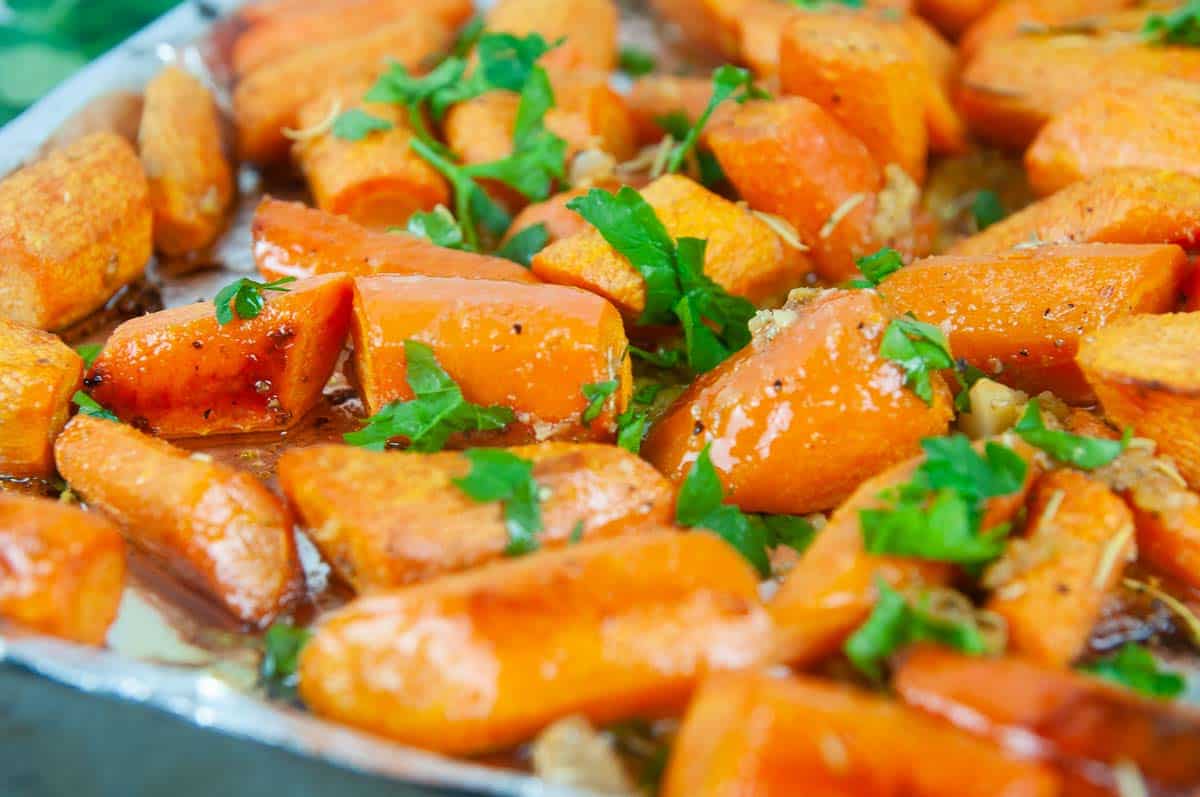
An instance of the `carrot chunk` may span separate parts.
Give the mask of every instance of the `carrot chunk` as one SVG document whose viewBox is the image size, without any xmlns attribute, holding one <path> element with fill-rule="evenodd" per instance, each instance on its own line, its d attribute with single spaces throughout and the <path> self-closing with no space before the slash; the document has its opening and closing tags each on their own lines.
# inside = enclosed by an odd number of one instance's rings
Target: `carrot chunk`
<svg viewBox="0 0 1200 797">
<path fill-rule="evenodd" d="M 486 22 L 489 31 L 519 35 L 540 34 L 547 43 L 563 42 L 541 60 L 551 72 L 569 72 L 575 70 L 596 70 L 607 73 L 613 70 L 617 63 L 617 35 L 619 16 L 617 7 L 613 0 L 498 0 L 487 13 Z"/>
<path fill-rule="evenodd" d="M 0 180 L 0 293 L 0 317 L 45 329 L 58 329 L 80 319 L 102 306 L 115 292 L 142 274 L 151 254 L 151 212 L 146 177 L 135 152 L 126 140 L 112 133 L 94 133 Z"/>
<path fill-rule="evenodd" d="M 0 615 L 35 630 L 81 643 L 102 645 L 117 612 L 124 585 L 125 564 L 124 543 L 117 529 L 102 516 L 47 499 L 0 494 Z"/>
<path fill-rule="evenodd" d="M 634 81 L 626 100 L 627 106 L 632 118 L 639 142 L 646 144 L 657 142 L 663 137 L 665 131 L 661 123 L 663 119 L 679 113 L 693 125 L 703 113 L 712 96 L 712 81 L 708 78 L 652 74 L 641 77 Z M 723 109 L 727 107 L 724 103 L 717 109 Z"/>
<path fill-rule="evenodd" d="M 651 0 L 651 6 L 658 17 L 678 27 L 687 41 L 698 48 L 710 50 L 728 59 L 737 58 L 740 50 L 739 27 L 745 13 L 756 4 L 755 0 Z"/>
<path fill-rule="evenodd" d="M 253 476 L 190 453 L 117 422 L 81 415 L 71 420 L 54 445 L 59 472 L 88 505 L 101 510 L 119 523 L 127 539 L 242 622 L 261 628 L 302 595 L 304 582 L 292 534 L 292 518 L 282 503 Z"/>
<path fill-rule="evenodd" d="M 164 437 L 187 437 L 229 432 L 285 429 L 295 424 L 316 404 L 342 350 L 350 324 L 351 306 L 350 280 L 343 275 L 329 275 L 285 286 L 287 292 L 264 291 L 265 306 L 255 319 L 235 318 L 227 325 L 219 324 L 213 303 L 193 303 L 125 321 L 112 333 L 85 380 L 94 398 L 122 419 Z"/>
<path fill-rule="evenodd" d="M 932 22 L 947 35 L 956 36 L 964 31 L 975 21 L 983 16 L 997 4 L 996 0 L 917 0 L 916 9 L 919 14 Z"/>
<path fill-rule="evenodd" d="M 13 477 L 49 477 L 53 472 L 53 441 L 67 421 L 71 405 L 71 397 L 81 385 L 83 360 L 53 334 L 0 319 L 0 454 L 0 474 Z"/>
<path fill-rule="evenodd" d="M 598 723 L 678 711 L 705 671 L 753 665 L 762 660 L 769 646 L 770 624 L 757 598 L 757 576 L 735 550 L 711 534 L 662 532 L 589 543 L 503 562 L 394 592 L 361 598 L 324 621 L 301 656 L 300 689 L 304 702 L 318 714 L 406 743 L 445 753 L 468 754 L 501 748 L 527 739 L 555 720 L 577 712 Z"/>
</svg>

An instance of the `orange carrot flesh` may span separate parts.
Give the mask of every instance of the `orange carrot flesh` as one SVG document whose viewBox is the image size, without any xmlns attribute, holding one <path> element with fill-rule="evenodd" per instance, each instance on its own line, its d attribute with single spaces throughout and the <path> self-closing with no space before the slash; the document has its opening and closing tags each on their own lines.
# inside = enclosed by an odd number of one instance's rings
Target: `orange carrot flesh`
<svg viewBox="0 0 1200 797">
<path fill-rule="evenodd" d="M 124 586 L 125 562 L 124 543 L 117 529 L 103 517 L 55 501 L 0 493 L 0 616 L 37 631 L 87 644 L 102 645 L 117 612 Z"/>
<path fill-rule="evenodd" d="M 1154 11 L 1169 11 L 1178 5 L 1170 0 L 1005 0 L 994 4 L 988 12 L 974 21 L 959 39 L 958 47 L 961 58 L 966 61 L 972 58 L 985 43 L 995 40 L 1015 37 L 1026 31 L 1051 30 L 1058 27 L 1078 26 L 1089 32 L 1121 31 L 1132 32 L 1140 30 L 1145 22 L 1145 15 Z M 1136 21 L 1127 18 L 1131 9 L 1141 13 Z"/>
<path fill-rule="evenodd" d="M 0 318 L 0 422 L 0 474 L 13 477 L 50 477 L 53 472 L 53 441 L 67 421 L 71 405 L 71 398 L 81 385 L 83 366 L 81 358 L 54 335 Z"/>
<path fill-rule="evenodd" d="M 924 116 L 928 131 L 930 151 L 940 154 L 965 154 L 970 149 L 969 134 L 966 124 L 952 103 L 953 89 L 957 82 L 959 69 L 958 54 L 954 47 L 920 16 L 910 16 L 902 19 L 899 24 L 920 58 L 925 72 L 922 81 L 925 95 Z"/>
<path fill-rule="evenodd" d="M 279 463 L 281 486 L 314 542 L 341 577 L 361 592 L 395 587 L 477 567 L 502 557 L 509 542 L 500 503 L 476 503 L 452 482 L 466 476 L 471 466 L 461 453 L 405 454 L 364 451 L 344 446 L 323 446 L 286 451 Z M 561 548 L 570 541 L 602 539 L 671 524 L 674 490 L 651 466 L 620 448 L 591 444 L 545 443 L 509 449 L 515 455 L 534 462 L 533 479 L 550 494 L 541 504 L 544 528 L 536 536 L 541 549 Z"/>
<path fill-rule="evenodd" d="M 351 284 L 345 275 L 329 275 L 286 285 L 287 292 L 264 291 L 265 306 L 255 319 L 234 318 L 228 325 L 219 325 L 213 303 L 195 303 L 135 318 L 120 325 L 111 335 L 85 380 L 93 397 L 123 420 L 167 437 L 187 437 L 229 432 L 280 430 L 296 424 L 317 403 L 340 355 L 349 329 L 351 313 Z"/>
<path fill-rule="evenodd" d="M 304 582 L 292 534 L 292 518 L 282 503 L 253 476 L 196 456 L 117 422 L 79 415 L 70 422 L 56 441 L 55 452 L 59 472 L 88 505 L 115 519 L 130 542 L 149 553 L 181 579 L 220 605 L 239 621 L 259 628 L 266 625 L 302 595 Z"/>
<path fill-rule="evenodd" d="M 1068 402 L 1087 403 L 1096 397 L 1074 360 L 1080 342 L 1089 332 L 1130 313 L 1168 311 L 1174 307 L 1187 262 L 1183 251 L 1174 245 L 1085 244 L 1036 247 L 990 255 L 932 257 L 915 263 L 892 274 L 880 285 L 880 292 L 897 314 L 912 313 L 920 320 L 940 327 L 947 334 L 953 354 L 983 370 L 990 378 L 1033 394 L 1048 390 Z"/>
<path fill-rule="evenodd" d="M 739 54 L 739 25 L 752 6 L 757 5 L 757 0 L 651 0 L 651 5 L 656 15 L 678 27 L 687 41 L 701 49 L 710 50 L 727 58 L 736 58 Z"/>
<path fill-rule="evenodd" d="M 997 4 L 996 0 L 917 0 L 916 5 L 918 13 L 949 35 L 958 35 L 966 29 L 975 21 L 983 16 Z"/>
<path fill-rule="evenodd" d="M 411 745 L 444 753 L 468 754 L 501 748 L 528 739 L 557 718 L 579 712 L 598 724 L 678 710 L 705 671 L 755 665 L 769 648 L 770 624 L 757 599 L 757 576 L 735 550 L 711 534 L 664 532 L 606 540 L 518 558 L 405 589 L 359 599 L 322 622 L 301 657 L 300 692 L 314 713 Z"/>
<path fill-rule="evenodd" d="M 641 77 L 634 81 L 626 100 L 639 143 L 648 144 L 660 141 L 665 132 L 661 120 L 674 114 L 681 114 L 693 125 L 703 112 L 712 97 L 712 81 L 707 78 L 652 74 Z"/>
<path fill-rule="evenodd" d="M 612 0 L 498 0 L 486 14 L 486 24 L 489 31 L 520 35 L 539 34 L 550 44 L 563 39 L 561 44 L 541 60 L 551 72 L 581 70 L 597 70 L 607 73 L 615 68 L 617 61 L 617 33 L 619 17 L 617 6 Z"/>
</svg>

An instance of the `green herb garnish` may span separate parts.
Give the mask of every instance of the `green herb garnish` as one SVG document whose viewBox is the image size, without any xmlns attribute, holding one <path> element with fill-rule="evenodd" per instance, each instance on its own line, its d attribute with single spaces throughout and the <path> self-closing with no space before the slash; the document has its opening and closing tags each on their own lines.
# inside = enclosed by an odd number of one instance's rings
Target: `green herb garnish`
<svg viewBox="0 0 1200 797">
<path fill-rule="evenodd" d="M 708 149 L 696 146 L 693 151 L 695 155 L 699 179 L 702 185 L 709 187 L 717 186 L 726 180 L 726 176 L 715 155 Z M 692 126 L 691 122 L 685 113 L 681 111 L 674 111 L 656 119 L 657 123 L 676 141 L 681 141 L 686 138 Z"/>
<path fill-rule="evenodd" d="M 761 577 L 768 577 L 771 573 L 768 552 L 768 537 L 766 527 L 759 519 L 742 513 L 738 507 L 724 503 L 724 491 L 709 455 L 709 444 L 698 455 L 679 491 L 676 508 L 676 521 L 680 526 L 702 528 L 715 533 L 735 548 L 755 569 Z"/>
<path fill-rule="evenodd" d="M 905 371 L 905 384 L 927 404 L 932 405 L 933 401 L 932 374 L 939 370 L 952 367 L 954 362 L 944 335 L 938 327 L 918 321 L 910 317 L 902 317 L 893 320 L 885 331 L 880 349 L 880 355 L 897 363 Z"/>
<path fill-rule="evenodd" d="M 119 422 L 119 418 L 112 412 L 100 404 L 89 395 L 82 391 L 76 391 L 72 397 L 72 401 L 79 409 L 79 414 Z"/>
<path fill-rule="evenodd" d="M 496 251 L 496 255 L 527 267 L 531 266 L 532 257 L 543 249 L 549 241 L 549 233 L 545 224 L 540 222 L 523 229 L 515 234 Z"/>
<path fill-rule="evenodd" d="M 653 55 L 647 51 L 633 47 L 627 46 L 620 49 L 618 63 L 619 69 L 632 77 L 639 77 L 651 73 L 656 69 L 657 63 Z"/>
<path fill-rule="evenodd" d="M 75 347 L 76 352 L 84 362 L 85 367 L 91 367 L 103 349 L 103 344 L 82 344 Z"/>
<path fill-rule="evenodd" d="M 1143 38 L 1147 41 L 1158 44 L 1171 45 L 1200 46 L 1200 0 L 1190 0 L 1167 14 L 1154 14 L 1148 17 L 1142 29 Z"/>
<path fill-rule="evenodd" d="M 300 654 L 305 646 L 310 641 L 312 634 L 308 629 L 285 621 L 277 621 L 270 626 L 263 638 L 264 652 L 260 667 L 260 677 L 262 682 L 273 697 L 293 697 L 298 681 L 297 673 Z"/>
<path fill-rule="evenodd" d="M 450 211 L 440 204 L 431 212 L 416 211 L 409 219 L 405 230 L 409 233 L 424 238 L 441 247 L 459 250 L 467 250 L 463 231 Z"/>
<path fill-rule="evenodd" d="M 619 381 L 615 379 L 601 382 L 582 385 L 581 393 L 589 402 L 582 415 L 582 420 L 585 426 L 590 426 L 590 423 L 600 416 L 607 401 L 619 387 Z"/>
<path fill-rule="evenodd" d="M 982 231 L 1004 218 L 1007 214 L 1000 198 L 996 192 L 987 189 L 976 192 L 972 205 L 972 216 L 975 222 L 977 231 Z"/>
<path fill-rule="evenodd" d="M 969 393 L 971 388 L 981 379 L 987 378 L 987 374 L 977 367 L 969 363 L 964 359 L 956 360 L 954 374 L 960 388 L 955 397 L 955 408 L 958 413 L 968 413 L 972 411 L 971 401 Z"/>
<path fill-rule="evenodd" d="M 1114 655 L 1083 665 L 1080 669 L 1103 679 L 1152 697 L 1168 699 L 1178 696 L 1185 690 L 1186 680 L 1177 673 L 1159 668 L 1154 656 L 1142 646 L 1128 642 Z"/>
<path fill-rule="evenodd" d="M 655 367 L 666 369 L 675 368 L 682 362 L 684 352 L 677 349 L 659 349 L 653 352 L 630 345 L 629 350 L 631 355 Z"/>
<path fill-rule="evenodd" d="M 264 291 L 287 292 L 289 289 L 282 286 L 296 281 L 296 277 L 284 277 L 266 284 L 245 278 L 241 278 L 222 289 L 216 296 L 214 301 L 218 323 L 223 326 L 232 322 L 235 314 L 244 321 L 258 317 L 265 305 Z"/>
<path fill-rule="evenodd" d="M 332 129 L 334 137 L 354 142 L 360 141 L 374 132 L 383 132 L 392 130 L 394 126 L 389 120 L 374 116 L 358 108 L 343 112 L 335 119 Z"/>
<path fill-rule="evenodd" d="M 678 172 L 685 159 L 695 146 L 704 128 L 717 107 L 723 102 L 730 99 L 740 103 L 750 99 L 768 99 L 771 95 L 754 85 L 753 74 L 748 70 L 724 64 L 713 72 L 713 90 L 711 98 L 695 124 L 690 127 L 679 144 L 674 147 L 667 161 L 666 171 L 670 173 Z"/>
<path fill-rule="evenodd" d="M 539 546 L 537 534 L 543 527 L 538 485 L 532 475 L 533 463 L 501 449 L 471 449 L 463 452 L 472 467 L 467 476 L 454 479 L 454 484 L 476 502 L 503 502 L 506 527 L 510 540 L 504 554 L 511 556 L 523 555 L 537 550 Z"/>
<path fill-rule="evenodd" d="M 1132 431 L 1127 429 L 1121 440 L 1111 440 L 1078 435 L 1067 432 L 1047 429 L 1044 424 L 1038 401 L 1035 397 L 1029 401 L 1024 412 L 1013 430 L 1027 443 L 1046 452 L 1056 460 L 1084 470 L 1090 470 L 1109 464 L 1126 449 L 1132 436 Z"/>
<path fill-rule="evenodd" d="M 891 248 L 883 248 L 873 254 L 856 259 L 856 264 L 864 276 L 864 279 L 854 279 L 849 282 L 849 287 L 861 289 L 873 288 L 879 285 L 886 277 L 902 268 L 904 264 L 900 253 Z"/>
</svg>

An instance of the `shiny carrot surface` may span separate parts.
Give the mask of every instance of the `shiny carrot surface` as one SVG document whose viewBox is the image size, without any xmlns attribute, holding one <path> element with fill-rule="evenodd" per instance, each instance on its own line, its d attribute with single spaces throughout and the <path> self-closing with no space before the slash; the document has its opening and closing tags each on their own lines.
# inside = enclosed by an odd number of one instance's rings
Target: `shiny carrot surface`
<svg viewBox="0 0 1200 797">
<path fill-rule="evenodd" d="M 53 441 L 67 421 L 71 406 L 71 397 L 81 385 L 83 366 L 81 358 L 54 335 L 0 318 L 0 412 L 0 474 L 12 477 L 49 477 L 53 471 Z"/>
</svg>

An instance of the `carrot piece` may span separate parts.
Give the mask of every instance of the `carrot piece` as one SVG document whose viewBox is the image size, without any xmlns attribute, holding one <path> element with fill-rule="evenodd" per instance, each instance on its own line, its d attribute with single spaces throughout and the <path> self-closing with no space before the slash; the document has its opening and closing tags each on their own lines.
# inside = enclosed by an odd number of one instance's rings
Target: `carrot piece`
<svg viewBox="0 0 1200 797">
<path fill-rule="evenodd" d="M 445 574 L 473 568 L 503 557 L 509 541 L 500 503 L 476 503 L 451 481 L 466 476 L 471 467 L 462 453 L 404 454 L 366 451 L 345 446 L 328 445 L 287 451 L 279 461 L 280 483 L 297 515 L 324 556 L 343 579 L 362 592 L 431 580 Z M 671 524 L 673 489 L 651 466 L 621 448 L 591 444 L 546 443 L 509 449 L 514 455 L 534 462 L 533 478 L 549 495 L 541 504 L 544 528 L 536 537 L 542 549 L 560 548 L 578 539 L 591 540 L 641 532 L 648 523 L 659 527 Z"/>
<path fill-rule="evenodd" d="M 299 113 L 300 128 L 315 129 L 334 109 L 359 110 L 390 124 L 390 129 L 371 133 L 357 142 L 339 138 L 330 130 L 297 142 L 292 151 L 307 179 L 313 196 L 320 209 L 368 227 L 385 229 L 394 226 L 404 226 L 413 213 L 450 203 L 449 187 L 440 173 L 409 148 L 415 134 L 409 126 L 407 112 L 400 106 L 388 103 L 365 103 L 362 98 L 368 87 L 367 83 L 357 82 L 333 89 L 304 106 Z"/>
<path fill-rule="evenodd" d="M 662 794 L 666 797 L 730 797 L 753 794 L 757 797 L 784 797 L 800 794 L 828 797 L 875 797 L 904 794 L 910 797 L 1055 797 L 1059 794 L 1058 779 L 1047 767 L 1015 757 L 988 743 L 888 699 L 808 676 L 781 678 L 757 672 L 718 674 L 707 679 L 692 702 L 675 743 Z"/>
<path fill-rule="evenodd" d="M 992 225 L 982 232 L 958 242 L 949 252 L 955 255 L 978 255 L 999 253 L 1018 245 L 1043 242 L 1104 243 L 1176 243 L 1186 248 L 1200 240 L 1200 178 L 1174 172 L 1137 169 L 1118 169 L 1104 172 L 1090 179 L 1078 182 Z"/>
<path fill-rule="evenodd" d="M 1196 158 L 1192 145 L 1200 131 L 1200 88 L 1188 80 L 1160 79 L 1144 85 L 1115 87 L 1089 95 L 1057 115 L 1042 129 L 1024 156 L 1031 185 L 1040 195 L 1050 194 L 1074 182 L 1094 176 L 1107 169 L 1125 167 L 1151 168 L 1186 173 L 1200 178 L 1200 159 Z"/>
<path fill-rule="evenodd" d="M 194 303 L 131 319 L 117 327 L 94 362 L 85 382 L 96 400 L 124 420 L 163 437 L 188 437 L 220 433 L 286 429 L 296 424 L 317 403 L 341 353 L 351 319 L 351 281 L 343 275 L 329 275 L 289 285 L 286 293 L 264 291 L 265 306 L 255 319 L 236 318 L 224 327 L 219 324 L 213 303 Z"/>
<path fill-rule="evenodd" d="M 882 491 L 907 483 L 924 459 L 923 455 L 895 465 L 863 483 L 836 511 L 785 579 L 768 608 L 777 626 L 778 642 L 777 659 L 801 666 L 812 664 L 835 652 L 850 634 L 869 616 L 877 600 L 876 580 L 881 577 L 894 588 L 946 583 L 953 570 L 944 563 L 872 554 L 865 551 L 859 512 L 887 506 L 879 496 Z M 984 532 L 1011 520 L 1024 504 L 1027 492 L 1039 473 L 1032 449 L 1018 441 L 1004 441 L 1029 464 L 1024 488 L 1014 494 L 989 499 L 981 526 Z"/>
<path fill-rule="evenodd" d="M 652 74 L 635 79 L 625 101 L 634 125 L 637 140 L 644 144 L 658 142 L 665 133 L 660 121 L 673 114 L 682 114 L 691 125 L 697 121 L 710 101 L 712 94 L 712 81 L 708 78 Z M 723 104 L 717 109 L 724 109 L 728 106 Z"/>
<path fill-rule="evenodd" d="M 1082 98 L 1113 85 L 1134 85 L 1166 77 L 1200 80 L 1200 52 L 1188 47 L 1150 46 L 1124 35 L 1087 37 L 1058 35 L 1005 38 L 984 43 L 964 68 L 957 104 L 975 133 L 987 141 L 1013 149 L 1024 149 L 1035 137 L 1039 129 L 1055 115 Z"/>
<path fill-rule="evenodd" d="M 0 318 L 0 412 L 0 474 L 13 477 L 49 477 L 53 472 L 53 441 L 68 419 L 72 396 L 81 385 L 83 362 L 79 356 L 52 334 Z"/>
<path fill-rule="evenodd" d="M 0 180 L 0 291 L 0 317 L 45 329 L 58 329 L 80 319 L 102 306 L 116 291 L 142 274 L 151 254 L 151 216 L 147 182 L 137 155 L 127 141 L 113 133 L 95 133 Z"/>
<path fill-rule="evenodd" d="M 783 30 L 779 53 L 779 75 L 782 91 L 814 101 L 864 143 L 881 167 L 895 162 L 919 184 L 924 179 L 929 138 L 923 113 L 913 111 L 924 106 L 928 75 L 922 68 L 926 66 L 902 28 L 882 24 L 862 14 L 795 13 Z"/>
<path fill-rule="evenodd" d="M 803 281 L 811 266 L 806 255 L 786 242 L 772 227 L 748 209 L 727 200 L 680 175 L 663 175 L 640 192 L 673 238 L 692 237 L 707 239 L 704 273 L 731 294 L 741 296 L 757 304 L 768 304 L 779 300 Z M 545 281 L 584 288 L 608 299 L 632 322 L 645 309 L 645 283 L 638 271 L 591 226 L 586 231 L 549 246 L 533 258 L 532 271 Z"/>
<path fill-rule="evenodd" d="M 960 155 L 969 151 L 970 145 L 968 127 L 952 103 L 953 88 L 957 85 L 959 65 L 957 51 L 937 31 L 920 17 L 908 16 L 901 19 L 899 23 L 925 67 L 922 79 L 925 97 L 924 105 L 930 150 L 935 153 Z"/>
<path fill-rule="evenodd" d="M 260 164 L 268 164 L 286 159 L 289 144 L 283 129 L 296 127 L 300 108 L 333 87 L 361 80 L 370 80 L 385 70 L 389 56 L 413 72 L 425 68 L 429 59 L 444 49 L 452 39 L 452 30 L 433 17 L 421 14 L 410 14 L 363 35 L 306 48 L 263 65 L 245 76 L 237 85 L 233 94 L 233 109 L 238 135 L 238 150 L 243 159 Z"/>
<path fill-rule="evenodd" d="M 468 20 L 473 12 L 473 4 L 467 0 L 433 0 L 414 7 L 412 0 L 345 0 L 335 3 L 303 3 L 301 7 L 271 14 L 257 23 L 236 39 L 232 52 L 232 63 L 234 74 L 240 76 L 307 48 L 367 34 L 402 17 L 417 14 L 433 18 L 450 28 L 456 28 Z"/>
<path fill-rule="evenodd" d="M 469 280 L 382 276 L 355 279 L 353 324 L 354 366 L 368 413 L 375 414 L 392 401 L 414 398 L 408 383 L 404 344 L 411 340 L 429 345 L 442 368 L 458 383 L 466 400 L 484 406 L 507 406 L 516 413 L 516 420 L 505 431 L 487 434 L 488 443 L 518 443 L 551 439 L 577 441 L 613 439 L 616 416 L 627 407 L 632 390 L 631 366 L 621 317 L 610 304 L 594 294 L 567 287 Z M 586 425 L 581 417 L 589 402 L 582 392 L 583 385 L 618 380 L 614 401 L 606 403 L 600 415 Z"/>
<path fill-rule="evenodd" d="M 580 188 L 559 193 L 541 202 L 529 204 L 515 216 L 502 244 L 507 242 L 517 234 L 538 224 L 543 224 L 546 228 L 548 244 L 556 242 L 587 230 L 589 225 L 579 214 L 567 207 L 567 203 L 577 197 L 585 195 L 589 189 Z M 610 190 L 616 190 L 617 185 L 605 185 Z"/>
<path fill-rule="evenodd" d="M 142 164 L 149 182 L 150 202 L 154 212 L 154 238 L 157 249 L 168 255 L 182 255 L 208 247 L 222 231 L 234 194 L 233 171 L 222 148 L 221 118 L 211 95 L 202 82 L 180 68 L 168 66 L 147 85 L 138 139 Z"/>
<path fill-rule="evenodd" d="M 818 275 L 829 281 L 841 281 L 858 273 L 854 259 L 875 252 L 882 244 L 876 233 L 874 221 L 879 202 L 877 195 L 884 187 L 884 175 L 864 145 L 818 105 L 801 97 L 788 97 L 773 101 L 751 101 L 740 106 L 728 118 L 710 123 L 706 138 L 725 173 L 743 199 L 754 208 L 783 217 L 798 231 L 802 240 L 811 248 Z"/>
<path fill-rule="evenodd" d="M 1200 351 L 1200 312 L 1158 315 L 1137 315 L 1122 319 L 1092 333 L 1080 346 L 1078 362 L 1100 401 L 1108 418 L 1121 427 L 1131 426 L 1137 435 L 1154 440 L 1160 453 L 1172 458 L 1191 488 L 1200 488 L 1200 383 L 1197 379 Z"/>
<path fill-rule="evenodd" d="M 510 560 L 393 592 L 362 598 L 323 621 L 301 656 L 300 689 L 303 700 L 315 713 L 415 746 L 450 754 L 469 754 L 502 748 L 526 740 L 555 720 L 577 712 L 598 723 L 678 711 L 705 671 L 753 665 L 762 660 L 769 648 L 770 624 L 757 596 L 758 579 L 740 554 L 712 534 L 663 532 L 599 541 Z"/>
<path fill-rule="evenodd" d="M 964 62 L 973 57 L 985 43 L 995 40 L 1014 37 L 1023 33 L 1064 28 L 1066 33 L 1073 29 L 1086 33 L 1122 31 L 1131 32 L 1139 31 L 1144 24 L 1146 15 L 1155 11 L 1169 10 L 1177 6 L 1175 0 L 1004 0 L 993 4 L 990 10 L 971 24 L 959 39 L 959 52 Z M 937 3 L 945 0 L 930 0 Z"/>
<path fill-rule="evenodd" d="M 1115 793 L 1110 767 L 1122 763 L 1136 765 L 1152 794 L 1192 794 L 1200 783 L 1200 714 L 1175 702 L 1148 700 L 1099 679 L 1013 657 L 991 658 L 963 656 L 941 648 L 914 648 L 893 678 L 893 687 L 906 703 L 1002 745 L 1019 745 L 1022 752 L 1033 752 L 1053 764 L 1068 777 L 1068 794 Z"/>
<path fill-rule="evenodd" d="M 1136 492 L 1130 502 L 1137 533 L 1138 558 L 1156 569 L 1195 589 L 1200 589 L 1200 495 L 1180 489 L 1173 492 L 1174 501 L 1149 503 L 1140 500 Z"/>
<path fill-rule="evenodd" d="M 740 56 L 739 26 L 748 10 L 759 3 L 755 0 L 651 0 L 651 5 L 657 17 L 678 27 L 689 44 L 704 50 L 710 50 L 728 59 Z"/>
<path fill-rule="evenodd" d="M 486 14 L 487 30 L 518 35 L 540 34 L 547 43 L 563 42 L 540 61 L 552 72 L 569 72 L 575 70 L 597 70 L 608 74 L 617 65 L 617 36 L 619 16 L 617 7 L 613 0 L 498 0 Z"/>
<path fill-rule="evenodd" d="M 1068 402 L 1087 403 L 1096 398 L 1074 359 L 1083 336 L 1125 314 L 1144 312 L 1165 312 L 1173 309 L 1186 266 L 1186 257 L 1179 247 L 1172 245 L 1071 244 L 1022 249 L 991 255 L 931 257 L 893 273 L 879 288 L 897 314 L 912 312 L 919 320 L 939 326 L 947 335 L 953 354 L 986 372 L 992 379 L 1033 394 L 1048 390 Z"/>
<path fill-rule="evenodd" d="M 125 564 L 124 543 L 117 529 L 102 516 L 48 499 L 0 494 L 0 615 L 37 631 L 87 644 L 102 645 L 118 610 L 124 585 Z"/>
<path fill-rule="evenodd" d="M 697 380 L 652 428 L 642 454 L 672 480 L 681 483 L 704 447 L 712 445 L 712 460 L 730 501 L 746 511 L 803 514 L 834 507 L 868 477 L 919 452 L 920 439 L 945 433 L 953 414 L 951 394 L 940 376 L 933 380 L 934 400 L 930 406 L 905 386 L 901 366 L 879 355 L 882 336 L 892 317 L 877 294 L 867 291 L 830 291 L 806 304 L 791 303 L 757 327 L 752 344 Z"/>
<path fill-rule="evenodd" d="M 311 11 L 342 7 L 348 0 L 253 0 L 237 10 L 235 14 L 236 19 L 246 25 L 258 25 L 282 20 L 288 17 L 303 14 Z"/>
<path fill-rule="evenodd" d="M 1003 559 L 994 566 L 1012 573 L 992 595 L 987 607 L 1007 620 L 1010 648 L 1051 666 L 1067 666 L 1084 651 L 1107 594 L 1120 583 L 1124 567 L 1135 551 L 1133 517 L 1123 501 L 1102 484 L 1072 470 L 1059 470 L 1044 475 L 1035 486 L 1025 536 L 1028 547 L 1020 554 Z M 1022 555 L 1032 556 L 1032 561 L 1022 562 Z"/>
<path fill-rule="evenodd" d="M 967 29 L 971 24 L 985 15 L 997 4 L 996 0 L 916 0 L 917 13 L 929 20 L 948 36 L 957 36 Z"/>
<path fill-rule="evenodd" d="M 292 518 L 282 503 L 253 476 L 190 453 L 117 422 L 81 415 L 71 421 L 54 444 L 59 472 L 88 505 L 101 510 L 116 520 L 130 542 L 149 553 L 188 584 L 216 602 L 240 621 L 261 628 L 303 594 L 304 581 L 292 534 Z"/>
<path fill-rule="evenodd" d="M 472 278 L 532 283 L 540 282 L 528 269 L 508 260 L 440 247 L 422 238 L 403 233 L 384 233 L 373 231 L 342 218 L 295 203 L 266 197 L 258 206 L 252 224 L 255 260 L 261 274 L 270 281 L 287 276 L 305 278 L 323 274 L 340 273 L 357 276 L 388 273 L 419 276 Z"/>
</svg>

